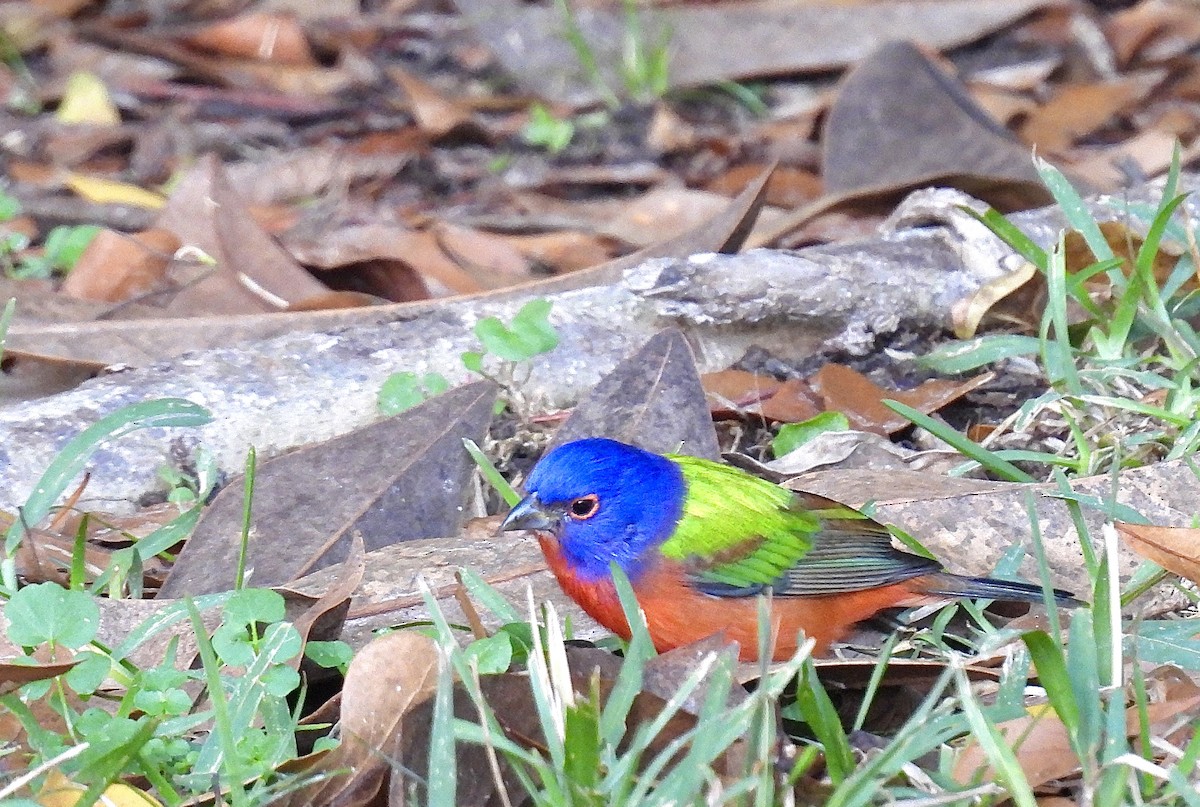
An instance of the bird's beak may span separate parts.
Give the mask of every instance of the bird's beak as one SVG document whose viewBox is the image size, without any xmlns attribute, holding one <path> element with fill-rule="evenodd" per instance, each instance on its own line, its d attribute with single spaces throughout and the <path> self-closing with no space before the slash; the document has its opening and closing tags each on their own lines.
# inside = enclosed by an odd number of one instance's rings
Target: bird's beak
<svg viewBox="0 0 1200 807">
<path fill-rule="evenodd" d="M 536 494 L 530 494 L 515 506 L 506 517 L 500 526 L 500 531 L 530 530 L 553 530 L 558 524 L 559 519 L 544 510 Z"/>
</svg>

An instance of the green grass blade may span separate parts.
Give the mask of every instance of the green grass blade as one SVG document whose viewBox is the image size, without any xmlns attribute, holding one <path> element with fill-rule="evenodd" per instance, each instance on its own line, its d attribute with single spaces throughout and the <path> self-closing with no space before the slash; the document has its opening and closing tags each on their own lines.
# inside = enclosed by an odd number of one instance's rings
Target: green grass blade
<svg viewBox="0 0 1200 807">
<path fill-rule="evenodd" d="M 949 342 L 916 359 L 919 364 L 942 374 L 960 374 L 1002 360 L 1019 356 L 1037 356 L 1041 348 L 1041 341 L 1037 337 L 1013 334 L 991 334 L 960 342 Z"/>
<path fill-rule="evenodd" d="M 1085 608 L 1075 611 L 1068 631 L 1070 654 L 1067 670 L 1079 709 L 1079 739 L 1081 758 L 1085 758 L 1093 754 L 1099 749 L 1102 738 L 1102 714 L 1100 696 L 1099 661 L 1093 641 L 1094 632 L 1092 612 Z"/>
<path fill-rule="evenodd" d="M 865 724 L 870 709 L 878 692 L 884 674 L 886 673 L 891 656 L 900 638 L 900 632 L 892 632 L 881 649 L 867 686 L 864 691 L 860 705 L 853 724 L 853 729 L 857 731 L 861 730 Z"/>
<path fill-rule="evenodd" d="M 563 35 L 574 51 L 576 57 L 586 76 L 606 105 L 611 109 L 617 108 L 620 103 L 619 99 L 605 81 L 599 68 L 594 50 L 584 34 L 569 0 L 555 0 L 554 5 L 559 10 L 565 29 Z"/>
<path fill-rule="evenodd" d="M 183 603 L 189 616 L 200 656 L 209 699 L 212 709 L 219 753 L 217 770 L 223 772 L 227 781 L 231 803 L 237 807 L 248 807 L 249 801 L 243 786 L 244 778 L 241 767 L 242 760 L 237 751 L 237 735 L 232 722 L 220 675 L 221 665 L 218 659 L 196 603 L 190 598 L 186 598 Z"/>
<path fill-rule="evenodd" d="M 241 529 L 234 585 L 234 590 L 240 590 L 244 587 L 252 522 L 252 506 L 256 475 L 256 450 L 252 445 L 248 451 L 245 464 L 243 506 Z"/>
<path fill-rule="evenodd" d="M 975 218 L 986 226 L 998 237 L 1017 252 L 1039 268 L 1044 270 L 1048 264 L 1048 255 L 1044 250 L 997 210 L 990 208 L 981 214 L 969 207 L 961 205 L 959 209 Z"/>
<path fill-rule="evenodd" d="M 199 502 L 167 523 L 159 527 L 143 538 L 137 540 L 133 548 L 140 557 L 145 560 L 164 552 L 180 542 L 191 534 L 203 510 L 203 506 Z"/>
<path fill-rule="evenodd" d="M 622 666 L 601 715 L 601 733 L 607 742 L 615 747 L 625 733 L 625 721 L 636 697 L 642 691 L 644 663 L 655 655 L 655 650 L 635 595 L 626 575 L 619 567 L 613 564 L 612 571 L 619 599 L 631 629 L 631 637 Z"/>
<path fill-rule="evenodd" d="M 485 481 L 496 490 L 510 507 L 515 506 L 521 499 L 520 495 L 500 473 L 492 462 L 473 440 L 463 437 L 463 445 L 477 465 Z"/>
<path fill-rule="evenodd" d="M 1045 631 L 1031 631 L 1022 635 L 1022 639 L 1029 651 L 1037 670 L 1039 683 L 1046 692 L 1052 706 L 1073 739 L 1078 737 L 1081 725 L 1079 704 L 1072 687 L 1062 646 L 1054 641 Z"/>
<path fill-rule="evenodd" d="M 977 462 L 986 469 L 1006 480 L 1020 482 L 1036 482 L 1034 478 L 1006 460 L 1000 459 L 992 452 L 958 432 L 913 408 L 894 400 L 883 400 L 884 405 L 935 435 L 969 458 Z"/>
<path fill-rule="evenodd" d="M 69 589 L 83 591 L 86 578 L 86 550 L 88 534 L 89 514 L 84 512 L 74 538 L 69 577 Z"/>
<path fill-rule="evenodd" d="M 8 329 L 14 316 L 16 303 L 16 298 L 10 298 L 7 302 L 4 308 L 0 313 L 0 359 L 3 358 L 6 342 Z"/>
<path fill-rule="evenodd" d="M 479 602 L 494 614 L 504 623 L 515 623 L 525 621 L 520 613 L 498 592 L 474 571 L 469 568 L 463 568 L 460 572 L 460 580 L 470 596 Z"/>
<path fill-rule="evenodd" d="M 1094 216 L 1084 200 L 1061 172 L 1045 160 L 1035 157 L 1035 166 L 1042 180 L 1058 204 L 1071 227 L 1081 234 L 1098 261 L 1107 261 L 1116 257 L 1104 236 Z"/>
<path fill-rule="evenodd" d="M 447 653 L 439 651 L 439 664 L 434 704 L 434 714 L 430 730 L 429 765 L 426 782 L 427 790 L 427 804 L 431 807 L 454 807 L 457 803 L 457 780 L 454 703 L 454 681 L 451 662 Z"/>
<path fill-rule="evenodd" d="M 803 717 L 824 747 L 829 776 L 836 786 L 845 780 L 855 769 L 854 754 L 835 707 L 819 680 L 815 666 L 810 658 L 805 661 L 802 678 L 797 694 L 798 706 Z"/>
<path fill-rule="evenodd" d="M 42 475 L 22 509 L 23 521 L 19 518 L 7 531 L 5 542 L 6 554 L 11 555 L 15 550 L 23 534 L 24 524 L 35 525 L 42 521 L 66 488 L 82 471 L 94 451 L 105 442 L 117 439 L 139 429 L 169 427 L 193 427 L 211 423 L 212 417 L 207 409 L 184 399 L 170 398 L 136 403 L 121 408 L 107 415 L 72 438 L 59 452 Z"/>
<path fill-rule="evenodd" d="M 974 738 L 987 757 L 1000 783 L 1004 786 L 1013 802 L 1019 807 L 1037 807 L 1037 800 L 1016 756 L 1007 739 L 1001 734 L 996 726 L 983 712 L 972 690 L 964 670 L 958 668 L 955 672 L 963 710 Z"/>
<path fill-rule="evenodd" d="M 1063 385 L 1070 392 L 1081 394 L 1083 390 L 1075 363 L 1074 349 L 1070 341 L 1065 246 L 1065 237 L 1061 233 L 1059 239 L 1051 253 L 1046 273 L 1047 283 L 1047 302 L 1040 328 L 1040 337 L 1042 341 L 1042 362 L 1053 386 Z M 1056 349 L 1050 349 L 1049 345 L 1054 345 Z M 1049 338 L 1052 329 L 1053 339 Z"/>
</svg>

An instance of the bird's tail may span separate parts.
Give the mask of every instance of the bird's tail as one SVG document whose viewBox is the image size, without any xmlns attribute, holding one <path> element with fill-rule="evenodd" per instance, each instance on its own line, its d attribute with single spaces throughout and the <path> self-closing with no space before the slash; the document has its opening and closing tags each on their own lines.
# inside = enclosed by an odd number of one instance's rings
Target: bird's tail
<svg viewBox="0 0 1200 807">
<path fill-rule="evenodd" d="M 1032 602 L 1039 603 L 1043 602 L 1043 591 L 1040 586 L 1022 582 L 1000 580 L 991 578 L 961 576 L 945 572 L 921 576 L 917 581 L 920 592 L 925 594 L 957 597 Z M 1079 607 L 1085 605 L 1066 590 L 1054 589 L 1053 594 L 1056 605 L 1067 608 Z"/>
</svg>

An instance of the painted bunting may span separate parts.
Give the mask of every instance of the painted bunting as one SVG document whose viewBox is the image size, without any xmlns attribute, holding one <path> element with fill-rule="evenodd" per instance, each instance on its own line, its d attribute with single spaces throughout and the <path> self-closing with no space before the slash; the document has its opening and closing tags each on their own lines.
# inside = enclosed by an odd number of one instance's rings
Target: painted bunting
<svg viewBox="0 0 1200 807">
<path fill-rule="evenodd" d="M 561 587 L 598 622 L 627 639 L 630 633 L 611 577 L 613 562 L 628 576 L 656 647 L 663 651 L 720 633 L 739 644 L 743 661 L 757 658 L 758 614 L 756 595 L 770 594 L 773 659 L 787 659 L 798 649 L 800 632 L 815 640 L 815 653 L 823 653 L 854 624 L 890 607 L 908 607 L 960 597 L 1042 602 L 1042 588 L 1030 584 L 954 575 L 935 560 L 895 549 L 887 528 L 852 508 L 813 494 L 791 491 L 731 466 L 683 455 L 658 455 L 611 439 L 591 438 L 568 443 L 551 450 L 537 463 L 525 482 L 526 496 L 506 517 L 500 530 L 533 530 Z M 1066 592 L 1055 590 L 1056 603 L 1065 608 L 1081 604 Z"/>
</svg>

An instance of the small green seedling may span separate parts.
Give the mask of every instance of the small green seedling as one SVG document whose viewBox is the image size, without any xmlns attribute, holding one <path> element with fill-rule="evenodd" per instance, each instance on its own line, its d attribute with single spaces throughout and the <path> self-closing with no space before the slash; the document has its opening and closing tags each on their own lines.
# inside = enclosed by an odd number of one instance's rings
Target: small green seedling
<svg viewBox="0 0 1200 807">
<path fill-rule="evenodd" d="M 569 145 L 575 135 L 575 127 L 571 120 L 556 117 L 552 111 L 543 104 L 535 103 L 529 109 L 530 118 L 522 131 L 522 137 L 525 142 L 533 146 L 543 148 L 551 154 L 559 154 Z"/>
<path fill-rule="evenodd" d="M 69 590 L 49 582 L 25 586 L 15 592 L 4 607 L 4 613 L 8 621 L 7 634 L 12 643 L 23 648 L 33 648 L 46 645 L 53 651 L 63 648 L 76 651 L 94 638 L 99 627 L 100 611 L 93 597 L 81 591 Z"/>
<path fill-rule="evenodd" d="M 799 423 L 783 424 L 771 444 L 772 450 L 776 458 L 783 457 L 825 432 L 849 430 L 850 426 L 848 419 L 841 412 L 827 411 Z"/>
<path fill-rule="evenodd" d="M 381 412 L 386 415 L 394 415 L 412 408 L 429 398 L 445 392 L 449 387 L 449 383 L 445 377 L 437 373 L 428 373 L 420 377 L 416 373 L 404 371 L 393 374 L 386 379 L 379 392 L 378 405 Z"/>
<path fill-rule="evenodd" d="M 550 300 L 536 299 L 528 302 L 515 315 L 510 326 L 506 326 L 501 320 L 495 317 L 489 317 L 479 320 L 474 329 L 484 348 L 484 352 L 469 352 L 463 354 L 463 363 L 469 370 L 482 373 L 484 356 L 491 354 L 505 361 L 516 363 L 523 362 L 554 349 L 558 343 L 558 334 L 547 319 L 552 306 Z"/>
<path fill-rule="evenodd" d="M 13 196 L 0 190 L 0 223 L 8 222 L 16 218 L 20 213 L 22 208 L 19 201 Z"/>
<path fill-rule="evenodd" d="M 305 644 L 305 657 L 322 668 L 337 670 L 344 676 L 347 671 L 353 656 L 353 650 L 349 644 L 340 640 L 330 641 L 310 641 Z"/>
<path fill-rule="evenodd" d="M 74 267 L 88 246 L 99 232 L 100 228 L 94 225 L 82 225 L 72 226 L 63 225 L 53 228 L 45 239 L 42 254 L 23 257 L 13 265 L 6 267 L 6 272 L 12 279 L 43 279 L 58 275 L 68 274 Z M 5 242 L 6 247 L 13 247 L 11 234 Z M 29 246 L 26 238 L 25 246 Z"/>
<path fill-rule="evenodd" d="M 558 344 L 558 335 L 548 317 L 553 304 L 541 298 L 526 302 L 507 325 L 497 317 L 486 317 L 476 323 L 474 330 L 483 350 L 463 352 L 461 359 L 465 369 L 498 383 L 507 393 L 507 399 L 497 402 L 497 413 L 519 398 L 515 382 L 517 368 L 537 356 L 553 350 Z M 379 410 L 388 415 L 404 411 L 449 388 L 449 381 L 439 373 L 428 373 L 422 376 L 406 371 L 391 374 L 385 381 L 379 393 Z"/>
<path fill-rule="evenodd" d="M 191 470 L 170 465 L 163 465 L 158 469 L 157 476 L 168 486 L 167 501 L 181 507 L 189 507 L 206 498 L 215 486 L 218 475 L 216 458 L 202 446 L 197 449 L 194 459 L 190 464 Z"/>
<path fill-rule="evenodd" d="M 0 264 L 6 275 L 14 279 L 46 279 L 56 274 L 65 275 L 72 270 L 87 247 L 99 232 L 101 228 L 95 225 L 59 225 L 46 234 L 41 255 L 24 255 L 18 259 L 17 255 L 29 248 L 31 239 L 23 233 L 15 232 L 0 233 Z M 19 200 L 7 193 L 0 192 L 0 224 L 11 221 L 20 215 L 22 209 Z"/>
</svg>

